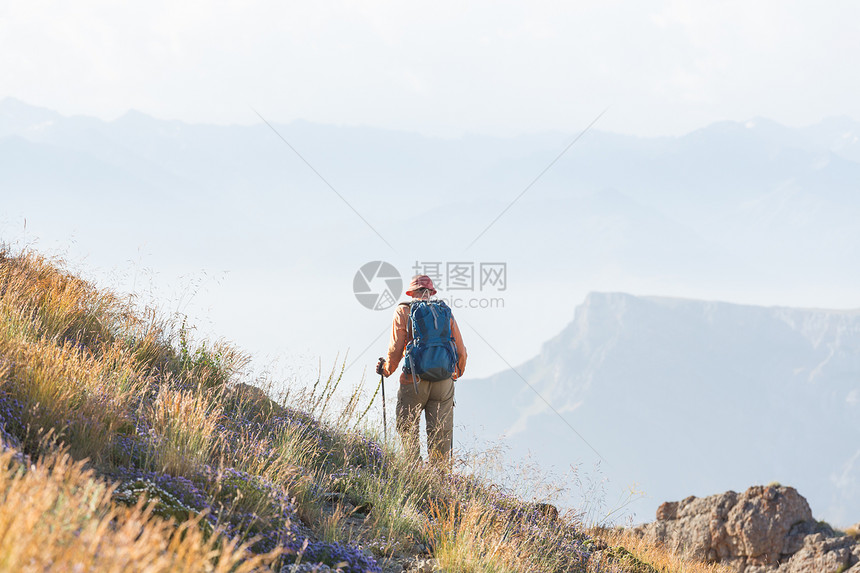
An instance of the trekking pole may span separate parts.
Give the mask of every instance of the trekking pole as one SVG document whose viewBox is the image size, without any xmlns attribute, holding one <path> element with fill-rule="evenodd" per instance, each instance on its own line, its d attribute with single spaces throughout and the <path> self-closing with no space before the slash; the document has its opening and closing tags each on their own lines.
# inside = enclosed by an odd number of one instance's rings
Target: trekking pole
<svg viewBox="0 0 860 573">
<path fill-rule="evenodd" d="M 380 373 L 380 384 L 382 392 L 382 398 L 383 420 L 384 440 L 387 446 L 387 426 L 386 403 L 384 385 L 384 375 Z M 384 362 L 384 357 L 379 358 L 380 363 Z"/>
</svg>

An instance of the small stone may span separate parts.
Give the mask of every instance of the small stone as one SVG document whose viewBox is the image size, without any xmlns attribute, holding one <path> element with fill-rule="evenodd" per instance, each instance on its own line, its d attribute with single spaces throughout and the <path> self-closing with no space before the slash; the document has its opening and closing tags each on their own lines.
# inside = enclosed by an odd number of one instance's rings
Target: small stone
<svg viewBox="0 0 860 573">
<path fill-rule="evenodd" d="M 536 511 L 541 515 L 551 521 L 557 521 L 559 517 L 559 512 L 556 506 L 548 503 L 535 503 L 533 506 Z"/>
<path fill-rule="evenodd" d="M 420 542 L 415 542 L 411 548 L 411 552 L 416 555 L 428 555 L 432 552 L 430 546 L 424 543 Z"/>
<path fill-rule="evenodd" d="M 354 507 L 351 511 L 351 513 L 358 514 L 369 515 L 371 511 L 373 506 L 370 502 L 364 502 Z"/>
<path fill-rule="evenodd" d="M 413 567 L 410 571 L 414 573 L 432 573 L 438 569 L 438 563 L 436 559 L 431 558 L 429 559 L 417 559 Z"/>
</svg>

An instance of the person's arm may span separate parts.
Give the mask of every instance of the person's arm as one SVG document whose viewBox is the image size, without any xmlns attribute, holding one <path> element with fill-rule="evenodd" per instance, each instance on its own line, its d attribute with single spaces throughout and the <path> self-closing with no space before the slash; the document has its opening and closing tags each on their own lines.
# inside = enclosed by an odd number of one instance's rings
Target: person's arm
<svg viewBox="0 0 860 573">
<path fill-rule="evenodd" d="M 462 376 L 465 370 L 467 358 L 467 352 L 462 339 L 460 331 L 455 319 L 452 316 L 451 321 L 451 330 L 458 356 L 457 371 L 452 378 L 456 379 Z"/>
<path fill-rule="evenodd" d="M 398 305 L 394 316 L 387 358 L 383 366 L 383 374 L 387 377 L 396 371 L 403 355 L 408 336 L 407 331 L 407 327 L 409 315 L 409 307 L 405 305 Z"/>
</svg>

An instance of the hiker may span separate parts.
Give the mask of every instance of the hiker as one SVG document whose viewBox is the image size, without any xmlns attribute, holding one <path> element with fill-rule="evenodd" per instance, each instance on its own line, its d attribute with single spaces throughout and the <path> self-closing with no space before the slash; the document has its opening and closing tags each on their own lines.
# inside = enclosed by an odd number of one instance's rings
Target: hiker
<svg viewBox="0 0 860 573">
<path fill-rule="evenodd" d="M 453 442 L 454 381 L 463 375 L 467 355 L 458 326 L 448 306 L 442 301 L 430 298 L 437 293 L 429 276 L 417 274 L 411 281 L 406 293 L 413 301 L 399 303 L 395 312 L 387 359 L 380 358 L 376 373 L 387 377 L 395 372 L 401 360 L 405 358 L 398 394 L 396 413 L 396 425 L 407 458 L 420 460 L 419 426 L 422 410 L 425 416 L 429 458 L 432 463 L 450 467 Z M 448 321 L 438 321 L 445 317 L 450 317 Z M 417 331 L 417 340 L 412 338 Z"/>
</svg>

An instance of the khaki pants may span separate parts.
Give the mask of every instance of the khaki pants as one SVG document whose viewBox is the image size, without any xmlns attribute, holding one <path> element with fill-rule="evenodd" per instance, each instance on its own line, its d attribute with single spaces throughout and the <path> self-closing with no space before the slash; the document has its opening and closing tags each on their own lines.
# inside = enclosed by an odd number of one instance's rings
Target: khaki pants
<svg viewBox="0 0 860 573">
<path fill-rule="evenodd" d="M 414 384 L 400 384 L 396 413 L 397 421 L 397 430 L 400 435 L 405 453 L 408 458 L 414 460 L 420 459 L 419 425 L 422 410 L 425 415 L 429 458 L 432 463 L 450 464 L 453 438 L 454 381 L 450 378 L 445 380 L 434 382 L 418 380 L 417 392 Z"/>
</svg>

